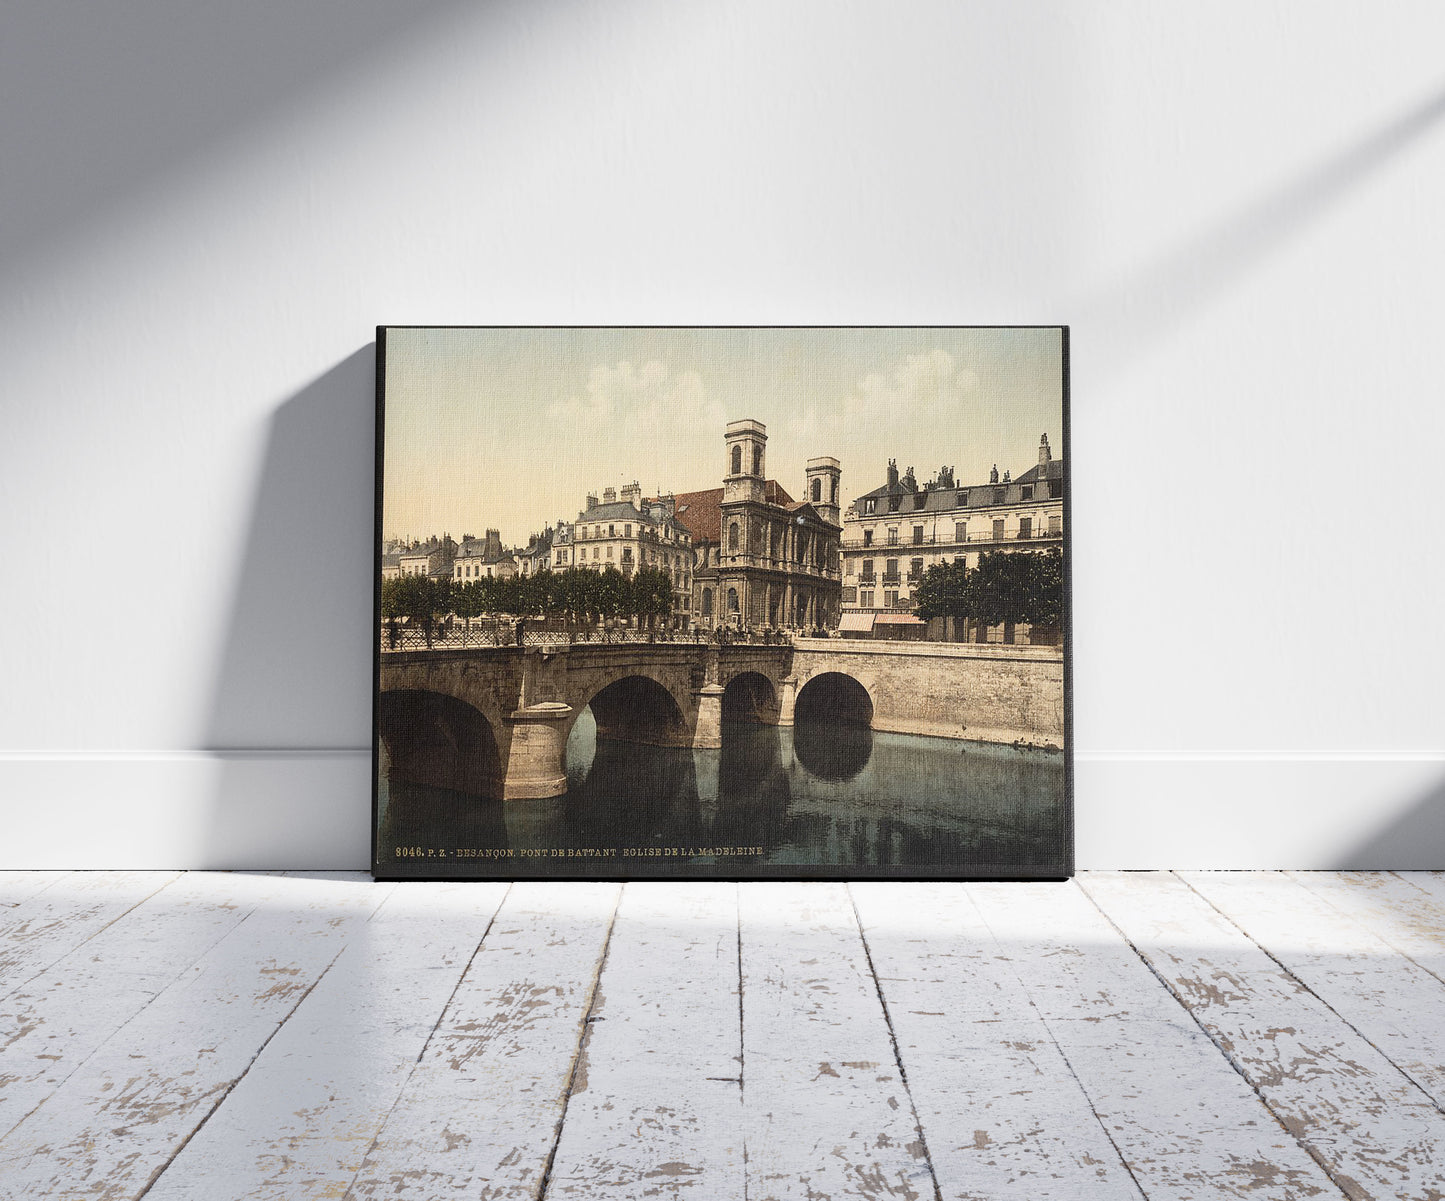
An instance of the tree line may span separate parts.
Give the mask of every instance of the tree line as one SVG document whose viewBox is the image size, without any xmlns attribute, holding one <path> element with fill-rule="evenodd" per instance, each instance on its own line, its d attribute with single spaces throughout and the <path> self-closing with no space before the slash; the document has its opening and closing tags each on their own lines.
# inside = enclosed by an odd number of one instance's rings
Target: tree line
<svg viewBox="0 0 1445 1201">
<path fill-rule="evenodd" d="M 973 620 L 988 625 L 1027 623 L 1056 630 L 1062 626 L 1064 590 L 1062 551 L 1054 548 L 1044 552 L 984 552 L 977 567 L 968 571 L 961 558 L 951 563 L 934 565 L 926 570 L 914 595 L 916 615 L 926 620 L 939 616 Z"/>
<path fill-rule="evenodd" d="M 600 572 L 575 567 L 559 572 L 543 571 L 531 576 L 485 577 L 470 580 L 436 579 L 423 575 L 406 575 L 381 580 L 381 610 L 384 621 L 405 620 L 423 627 L 429 640 L 436 619 L 450 614 L 467 621 L 484 616 L 533 617 L 561 617 L 575 624 L 593 624 L 602 619 L 633 617 L 653 628 L 658 618 L 666 619 L 674 611 L 673 581 L 666 571 L 647 567 L 628 577 L 612 566 Z"/>
</svg>

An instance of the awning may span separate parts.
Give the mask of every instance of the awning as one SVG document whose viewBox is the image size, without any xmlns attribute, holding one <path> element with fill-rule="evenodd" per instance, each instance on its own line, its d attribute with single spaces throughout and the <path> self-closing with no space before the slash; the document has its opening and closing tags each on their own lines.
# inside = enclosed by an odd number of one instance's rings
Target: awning
<svg viewBox="0 0 1445 1201">
<path fill-rule="evenodd" d="M 846 612 L 841 615 L 840 631 L 859 632 L 871 631 L 877 615 L 871 612 Z"/>
<path fill-rule="evenodd" d="M 910 614 L 879 614 L 876 618 L 877 624 L 900 625 L 927 625 L 924 621 Z"/>
</svg>

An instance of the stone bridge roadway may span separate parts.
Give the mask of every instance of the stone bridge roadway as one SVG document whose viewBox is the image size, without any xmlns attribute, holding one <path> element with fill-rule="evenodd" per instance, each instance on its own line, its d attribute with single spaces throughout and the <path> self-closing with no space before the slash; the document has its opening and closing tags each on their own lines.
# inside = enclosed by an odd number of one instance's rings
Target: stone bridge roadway
<svg viewBox="0 0 1445 1201">
<path fill-rule="evenodd" d="M 867 725 L 878 730 L 1056 747 L 1064 743 L 1063 658 L 1057 649 L 805 638 L 791 646 L 668 644 L 584 644 L 550 650 L 516 648 L 383 652 L 377 718 L 384 762 L 391 777 L 502 799 L 547 797 L 566 791 L 565 744 L 579 713 L 590 704 L 600 738 L 703 749 L 721 747 L 725 719 L 745 719 L 783 725 L 812 719 Z"/>
</svg>

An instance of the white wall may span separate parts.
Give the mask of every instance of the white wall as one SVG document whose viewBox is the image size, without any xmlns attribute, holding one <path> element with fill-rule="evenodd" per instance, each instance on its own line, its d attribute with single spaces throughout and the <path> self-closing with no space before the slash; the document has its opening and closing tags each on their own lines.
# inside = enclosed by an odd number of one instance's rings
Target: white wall
<svg viewBox="0 0 1445 1201">
<path fill-rule="evenodd" d="M 1445 243 L 1445 11 L 1433 2 L 1160 4 L 1155 0 L 724 4 L 342 0 L 136 0 L 118 5 L 11 4 L 0 49 L 0 504 L 6 549 L 0 612 L 0 866 L 363 866 L 367 860 L 372 327 L 379 323 L 1066 322 L 1072 325 L 1078 847 L 1080 866 L 1445 866 L 1440 448 L 1445 438 L 1438 366 Z"/>
</svg>

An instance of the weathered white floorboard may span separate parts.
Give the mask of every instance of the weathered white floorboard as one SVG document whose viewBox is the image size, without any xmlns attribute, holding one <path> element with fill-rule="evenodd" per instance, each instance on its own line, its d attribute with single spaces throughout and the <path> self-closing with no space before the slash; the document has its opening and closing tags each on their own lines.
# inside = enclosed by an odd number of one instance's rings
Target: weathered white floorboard
<svg viewBox="0 0 1445 1201">
<path fill-rule="evenodd" d="M 1439 873 L 1348 872 L 1344 873 L 1288 872 L 1289 877 L 1329 903 L 1332 908 L 1375 933 L 1384 942 L 1445 982 L 1445 898 L 1440 895 Z"/>
<path fill-rule="evenodd" d="M 10 908 L 0 911 L 0 998 L 66 956 L 150 896 L 180 877 L 176 872 L 74 872 L 46 888 L 29 893 Z"/>
<path fill-rule="evenodd" d="M 59 882 L 72 873 L 56 870 L 45 871 L 0 872 L 0 910 L 15 907 L 30 897 Z"/>
<path fill-rule="evenodd" d="M 0 962 L 11 971 L 0 998 L 0 1198 L 527 1198 L 916 1198 L 920 1200 L 1445 1198 L 1445 878 L 1437 873 L 1086 874 L 1077 884 L 541 884 L 507 885 L 374 884 L 360 876 L 327 879 L 156 873 L 0 873 Z"/>
<path fill-rule="evenodd" d="M 538 1196 L 557 1138 L 587 1013 L 592 1001 L 620 891 L 620 885 L 521 883 L 514 885 L 363 1164 L 348 1196 L 383 1198 L 530 1198 Z"/>
<path fill-rule="evenodd" d="M 163 1173 L 146 1196 L 149 1201 L 186 1201 L 190 1198 L 287 1201 L 342 1197 L 400 1092 L 506 892 L 505 883 L 416 883 L 394 890 L 369 921 L 358 929 L 326 974 L 273 1039 L 219 1109 Z"/>
<path fill-rule="evenodd" d="M 900 1072 L 886 1018 L 846 887 L 840 884 L 751 884 L 740 887 L 743 1000 L 743 1087 L 748 1201 L 769 1201 L 774 1198 L 933 1197 L 935 1187 L 917 1117 Z"/>
<path fill-rule="evenodd" d="M 1445 1105 L 1445 984 L 1370 931 L 1282 873 L 1188 873 L 1179 876 L 1425 1091 L 1439 1108 Z"/>
<path fill-rule="evenodd" d="M 281 887 L 93 1054 L 0 1143 L 0 1162 L 5 1164 L 5 1186 L 10 1196 L 130 1198 L 139 1195 L 222 1100 L 354 933 L 391 889 L 356 875 L 343 878 L 257 879 L 257 891 Z"/>
<path fill-rule="evenodd" d="M 1072 884 L 979 884 L 966 886 L 1082 1089 L 1143 1193 L 1152 1201 L 1201 1201 L 1221 1197 L 1288 1199 L 1335 1195 L 1339 1190 L 1302 1147 L 1289 1135 L 1193 1020 L 1079 888 Z"/>
<path fill-rule="evenodd" d="M 1445 1171 L 1445 1118 L 1425 1093 L 1364 1038 L 1183 881 L 1167 873 L 1142 878 L 1092 873 L 1084 886 L 1176 993 L 1288 1128 L 1316 1156 L 1347 1195 L 1360 1198 L 1439 1197 Z"/>
<path fill-rule="evenodd" d="M 108 1039 L 268 897 L 274 897 L 280 881 L 220 873 L 187 873 L 150 897 L 0 1000 L 0 1138 L 10 1131 Z"/>
<path fill-rule="evenodd" d="M 731 883 L 628 883 L 613 931 L 547 1191 L 548 1198 L 632 1198 L 687 1196 L 724 1199 L 743 1197 L 742 1060 L 739 984 L 737 887 Z"/>
<path fill-rule="evenodd" d="M 850 885 L 891 1020 L 942 1197 L 961 1201 L 1138 1199 L 1141 1195 L 1016 974 L 960 884 L 867 883 Z"/>
</svg>

